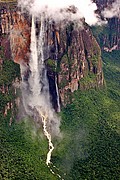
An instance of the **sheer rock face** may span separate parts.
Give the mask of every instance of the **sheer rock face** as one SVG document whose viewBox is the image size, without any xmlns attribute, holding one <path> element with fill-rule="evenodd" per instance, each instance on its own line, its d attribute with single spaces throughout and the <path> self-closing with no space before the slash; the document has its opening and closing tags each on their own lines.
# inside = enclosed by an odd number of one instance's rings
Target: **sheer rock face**
<svg viewBox="0 0 120 180">
<path fill-rule="evenodd" d="M 99 46 L 88 27 L 87 26 L 83 29 L 81 30 L 77 30 L 73 28 L 75 27 L 69 27 L 65 30 L 59 31 L 60 37 L 59 54 L 61 54 L 61 56 L 59 60 L 58 73 L 58 81 L 59 89 L 61 100 L 63 104 L 66 104 L 70 102 L 71 92 L 72 94 L 75 90 L 82 89 L 88 89 L 92 87 L 98 87 L 102 85 L 103 85 L 103 77 L 102 68 L 101 55 L 101 51 Z"/>
<path fill-rule="evenodd" d="M 12 54 L 13 58 L 16 63 L 28 63 L 29 59 L 30 43 L 30 27 L 27 20 L 26 20 L 24 16 L 23 16 L 18 12 L 14 12 L 12 15 L 12 17 L 14 21 L 10 31 L 10 41 Z"/>
<path fill-rule="evenodd" d="M 13 58 L 15 62 L 19 64 L 23 62 L 23 63 L 26 62 L 26 64 L 29 60 L 30 38 L 30 26 L 26 17 L 22 15 L 21 15 L 20 11 L 16 10 L 16 6 L 13 4 L 12 3 L 12 8 L 9 4 L 9 6 L 2 3 L 1 5 L 0 3 L 0 39 L 1 45 L 4 49 L 5 53 L 5 57 L 8 59 Z M 11 11 L 10 7 L 11 8 L 13 9 Z"/>
<path fill-rule="evenodd" d="M 82 89 L 82 90 L 91 88 L 92 87 L 99 87 L 103 85 L 103 77 L 101 57 L 101 51 L 99 46 L 92 34 L 87 25 L 86 25 L 81 29 L 75 29 L 72 23 L 63 27 L 59 24 L 55 24 L 53 23 L 46 32 L 46 38 L 47 44 L 50 48 L 50 49 L 45 60 L 50 88 L 50 92 L 52 101 L 54 102 L 53 105 L 55 108 L 57 92 L 56 91 L 56 83 L 57 81 L 60 96 L 61 104 L 65 105 L 71 101 L 71 95 L 75 90 Z M 30 50 L 30 19 L 18 11 L 14 11 L 10 12 L 6 10 L 1 12 L 1 33 L 0 37 L 1 41 L 1 45 L 3 46 L 5 40 L 8 44 L 4 46 L 5 50 L 11 52 L 6 54 L 12 57 L 15 62 L 21 64 L 29 64 Z M 39 29 L 40 24 L 36 24 L 36 35 Z"/>
<path fill-rule="evenodd" d="M 116 17 L 112 17 L 114 18 L 109 18 L 108 20 L 107 33 L 104 33 L 101 38 L 101 42 L 103 42 L 103 49 L 107 51 L 118 50 L 120 50 L 120 19 Z M 97 4 L 98 8 L 100 11 L 100 12 L 105 8 L 109 6 L 114 2 L 116 1 L 114 0 L 95 0 L 95 1 Z"/>
</svg>

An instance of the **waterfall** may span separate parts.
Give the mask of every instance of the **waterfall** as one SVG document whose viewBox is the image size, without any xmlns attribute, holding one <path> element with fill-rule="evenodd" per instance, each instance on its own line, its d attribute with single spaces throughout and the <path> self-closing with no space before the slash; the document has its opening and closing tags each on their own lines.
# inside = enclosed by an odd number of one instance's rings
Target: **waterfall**
<svg viewBox="0 0 120 180">
<path fill-rule="evenodd" d="M 30 47 L 31 53 L 30 63 L 29 63 L 31 74 L 29 81 L 31 91 L 33 94 L 32 93 L 33 97 L 34 98 L 35 98 L 33 102 L 34 102 L 39 95 L 39 90 L 41 87 L 39 85 L 39 77 L 38 62 L 37 46 L 36 32 L 35 25 L 35 20 L 34 16 L 32 16 L 32 20 L 31 35 L 31 43 Z M 37 104 L 32 104 L 35 105 Z"/>
<path fill-rule="evenodd" d="M 60 132 L 59 130 L 60 122 L 60 121 L 51 105 L 49 93 L 49 86 L 46 73 L 45 62 L 44 64 L 45 58 L 45 52 L 48 48 L 46 46 L 46 30 L 47 26 L 46 25 L 45 14 L 41 15 L 41 25 L 40 29 L 39 36 L 36 35 L 36 28 L 35 26 L 36 20 L 34 16 L 32 16 L 31 38 L 31 47 L 30 45 L 31 54 L 29 64 L 29 71 L 30 71 L 28 80 L 26 81 L 24 76 L 25 72 L 28 67 L 21 65 L 22 79 L 22 84 L 21 88 L 23 97 L 23 102 L 24 108 L 27 114 L 33 117 L 36 117 L 35 113 L 39 114 L 39 118 L 36 119 L 38 120 L 39 119 L 40 123 L 42 123 L 43 128 L 43 132 L 47 139 L 48 140 L 49 150 L 47 154 L 46 163 L 48 167 L 51 162 L 51 157 L 53 149 L 54 151 L 54 146 L 52 142 L 52 136 L 59 136 Z"/>
<path fill-rule="evenodd" d="M 60 112 L 60 105 L 59 94 L 57 82 L 57 76 L 55 76 L 55 84 L 56 88 L 57 100 L 57 105 L 58 107 L 57 112 Z"/>
<path fill-rule="evenodd" d="M 56 94 L 57 94 L 57 104 L 58 108 L 57 111 L 60 112 L 60 101 L 58 88 L 57 79 L 57 74 L 56 72 L 55 78 Z M 55 61 L 56 59 L 55 63 L 55 67 L 57 67 L 58 53 L 58 48 L 57 39 L 55 35 Z M 56 71 L 56 69 L 54 70 Z"/>
<path fill-rule="evenodd" d="M 46 98 L 49 106 L 50 108 L 49 89 L 48 82 L 47 80 L 46 71 L 44 63 L 44 56 L 45 40 L 45 35 L 46 31 L 45 24 L 43 16 L 41 16 L 41 27 L 38 42 L 38 55 L 40 62 L 39 60 L 40 72 L 40 80 L 44 80 L 42 81 L 44 85 L 43 88 L 43 93 L 45 93 L 44 97 Z M 47 110 L 46 112 L 44 111 L 45 112 L 40 111 L 40 110 L 39 108 L 39 112 L 42 119 L 43 125 L 43 130 L 45 135 L 48 140 L 49 146 L 49 151 L 47 155 L 46 163 L 47 165 L 50 164 L 51 160 L 51 156 L 52 152 L 54 149 L 53 142 L 52 144 L 51 134 L 48 132 L 47 127 L 47 121 L 49 117 L 48 114 Z"/>
</svg>

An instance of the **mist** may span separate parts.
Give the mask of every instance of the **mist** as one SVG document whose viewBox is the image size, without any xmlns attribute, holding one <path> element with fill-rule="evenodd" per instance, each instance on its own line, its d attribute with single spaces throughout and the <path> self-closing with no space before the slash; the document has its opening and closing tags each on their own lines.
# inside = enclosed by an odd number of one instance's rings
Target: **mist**
<svg viewBox="0 0 120 180">
<path fill-rule="evenodd" d="M 80 22 L 80 19 L 85 18 L 85 22 L 90 25 L 100 24 L 100 19 L 98 15 L 94 12 L 97 10 L 97 7 L 95 3 L 94 3 L 90 0 L 64 0 L 59 1 L 53 0 L 52 1 L 46 0 L 29 0 L 25 1 L 23 0 L 19 0 L 18 2 L 18 6 L 22 8 L 23 11 L 27 11 L 32 15 L 37 16 L 35 17 L 40 17 L 40 14 L 44 14 L 45 13 L 48 17 L 53 19 L 57 21 L 66 19 L 73 20 L 79 20 Z"/>
<path fill-rule="evenodd" d="M 104 9 L 104 11 L 102 13 L 105 18 L 109 18 L 116 17 L 120 18 L 120 0 L 116 0 L 116 1 L 112 3 L 113 4 Z"/>
</svg>

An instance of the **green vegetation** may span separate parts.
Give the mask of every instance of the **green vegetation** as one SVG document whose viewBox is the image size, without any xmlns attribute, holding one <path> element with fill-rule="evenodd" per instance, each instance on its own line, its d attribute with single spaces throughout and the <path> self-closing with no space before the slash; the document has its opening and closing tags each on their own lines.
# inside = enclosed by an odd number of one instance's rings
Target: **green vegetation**
<svg viewBox="0 0 120 180">
<path fill-rule="evenodd" d="M 107 86 L 105 89 L 97 90 L 92 89 L 85 92 L 81 91 L 76 91 L 73 96 L 74 101 L 65 108 L 63 109 L 61 114 L 62 118 L 62 123 L 61 128 L 64 135 L 62 141 L 58 146 L 54 155 L 53 159 L 57 164 L 57 165 L 63 173 L 64 179 L 69 180 L 110 180 L 120 179 L 119 173 L 120 167 L 120 105 L 120 85 L 118 81 L 118 74 L 120 74 L 119 51 L 115 52 L 109 53 L 104 52 L 102 53 L 104 65 L 104 73 L 106 81 Z"/>
<path fill-rule="evenodd" d="M 24 180 L 30 180 L 36 179 L 47 180 L 51 179 L 54 180 L 57 178 L 51 174 L 49 169 L 48 168 L 45 163 L 46 159 L 46 155 L 48 150 L 48 144 L 46 140 L 41 132 L 41 130 L 36 128 L 34 122 L 30 119 L 26 119 L 21 122 L 16 122 L 14 118 L 13 117 L 13 112 L 11 112 L 16 110 L 8 110 L 8 113 L 6 117 L 3 116 L 4 109 L 6 104 L 9 102 L 14 102 L 15 96 L 14 91 L 14 87 L 13 89 L 12 84 L 13 82 L 16 77 L 20 78 L 20 69 L 18 64 L 16 64 L 12 61 L 8 60 L 4 60 L 0 72 L 0 88 L 5 88 L 5 92 L 4 93 L 0 92 L 0 140 L 1 138 L 0 147 L 0 180 L 19 180 L 17 179 Z M 3 51 L 3 55 L 2 58 L 5 59 L 4 56 L 4 51 L 1 47 L 1 51 Z M 10 124 L 10 119 L 12 116 L 12 121 Z M 7 92 L 6 90 L 7 87 Z"/>
<path fill-rule="evenodd" d="M 97 43 L 96 39 L 94 37 L 93 42 L 93 44 L 91 48 L 90 54 L 90 58 L 89 56 L 88 61 L 91 61 L 93 66 L 96 67 L 98 66 L 98 61 L 101 60 L 101 50 L 98 44 Z"/>
<path fill-rule="evenodd" d="M 47 64 L 52 71 L 55 71 L 56 69 L 56 67 L 55 60 L 49 59 L 47 60 Z"/>
<path fill-rule="evenodd" d="M 111 35 L 112 31 L 111 33 L 108 25 L 103 25 L 105 26 L 94 26 L 92 27 L 92 31 L 94 35 L 99 43 L 100 46 L 103 47 L 103 42 L 104 44 L 103 40 L 103 36 L 106 36 L 104 35 L 109 36 L 110 33 Z"/>
<path fill-rule="evenodd" d="M 87 59 L 92 62 L 93 66 L 97 67 L 98 63 L 98 61 L 100 58 L 100 56 L 96 55 L 93 54 L 91 58 Z"/>
<path fill-rule="evenodd" d="M 62 76 L 62 80 L 59 84 L 59 88 L 63 88 L 68 85 L 69 81 L 67 77 L 67 75 L 68 77 L 71 71 L 71 67 L 69 58 L 67 53 L 65 54 L 64 54 L 60 62 L 58 62 L 58 69 L 59 69 L 58 73 L 59 71 Z M 62 65 L 64 67 L 61 67 L 61 63 Z"/>
<path fill-rule="evenodd" d="M 80 86 L 84 87 L 85 89 L 89 89 L 91 86 L 94 87 L 96 83 L 97 77 L 94 73 L 88 72 L 90 73 L 81 79 L 80 80 Z"/>
<path fill-rule="evenodd" d="M 46 65 L 49 67 L 47 68 L 53 72 L 57 73 L 61 71 L 60 66 L 60 62 L 56 61 L 52 59 L 48 59 L 46 62 Z"/>
<path fill-rule="evenodd" d="M 11 85 L 13 80 L 17 77 L 20 78 L 20 69 L 19 65 L 15 63 L 11 60 L 7 60 L 4 55 L 4 49 L 1 45 L 0 48 L 0 58 L 1 62 L 0 67 L 0 85 L 1 87 L 4 83 L 5 86 L 7 86 Z"/>
<path fill-rule="evenodd" d="M 117 36 L 115 37 L 119 36 L 119 30 L 118 32 L 116 28 L 117 28 L 115 24 L 114 19 L 110 20 L 112 21 L 108 21 L 110 22 L 102 26 L 94 26 L 92 27 L 92 31 L 94 35 L 99 43 L 99 44 L 101 47 L 102 48 L 105 46 L 107 46 L 111 44 L 112 42 L 112 37 Z M 106 44 L 104 44 L 105 42 L 106 40 Z"/>
<path fill-rule="evenodd" d="M 16 77 L 20 78 L 20 70 L 19 65 L 14 63 L 13 61 L 9 60 L 5 60 L 5 62 L 4 60 L 0 70 L 0 87 L 2 91 L 3 87 L 5 90 L 6 88 L 8 92 L 4 93 L 1 93 L 0 91 L 0 112 L 1 114 L 4 108 L 7 103 L 7 102 L 11 102 L 14 101 L 14 91 L 12 87 L 12 84 Z"/>
<path fill-rule="evenodd" d="M 47 180 L 52 179 L 56 179 L 50 172 L 46 165 L 45 165 L 47 150 L 47 142 L 41 134 L 40 136 L 40 132 L 36 130 L 34 123 L 29 120 L 24 121 L 21 123 L 17 123 L 17 125 L 14 121 L 10 127 L 9 125 L 10 111 L 6 118 L 1 118 L 0 121 L 0 137 L 2 141 L 0 151 L 1 156 L 0 169 L 0 179 L 3 180 L 14 180 L 18 179 L 23 180 L 21 179 L 27 180 L 32 179 L 30 180 L 36 179 Z"/>
<path fill-rule="evenodd" d="M 119 51 L 110 53 L 102 52 L 103 60 L 104 75 L 106 80 L 106 88 L 99 90 L 95 90 L 93 89 L 85 91 L 77 91 L 72 95 L 73 102 L 65 107 L 60 114 L 61 118 L 61 129 L 63 136 L 62 140 L 59 142 L 54 142 L 56 148 L 55 149 L 52 158 L 54 165 L 59 168 L 58 173 L 66 180 L 114 180 L 119 179 L 120 155 L 120 143 L 119 145 L 120 125 L 120 86 L 118 79 L 120 71 L 120 65 L 119 61 L 120 53 Z M 20 122 L 13 121 L 11 126 L 9 126 L 9 120 L 11 116 L 11 111 L 9 111 L 6 118 L 1 115 L 0 120 L 0 132 L 1 146 L 0 150 L 1 156 L 0 179 L 5 180 L 31 180 L 35 179 L 42 180 L 55 180 L 59 179 L 50 172 L 45 163 L 48 145 L 47 142 L 40 129 L 36 127 L 34 123 L 30 118 Z M 15 74 L 12 74 L 13 80 Z M 0 98 L 4 100 L 5 96 Z M 89 77 L 86 81 L 90 81 Z"/>
<path fill-rule="evenodd" d="M 11 85 L 12 81 L 17 77 L 20 77 L 20 70 L 19 65 L 14 63 L 13 61 L 9 60 L 5 60 L 3 63 L 2 69 L 0 71 L 0 86 L 4 84 L 5 85 Z"/>
</svg>

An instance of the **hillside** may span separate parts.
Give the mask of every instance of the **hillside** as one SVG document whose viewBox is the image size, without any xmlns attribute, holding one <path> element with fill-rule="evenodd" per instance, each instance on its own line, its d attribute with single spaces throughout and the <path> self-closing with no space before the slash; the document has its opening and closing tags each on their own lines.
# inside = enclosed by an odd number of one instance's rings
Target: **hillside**
<svg viewBox="0 0 120 180">
<path fill-rule="evenodd" d="M 63 134 L 63 139 L 59 142 L 55 142 L 57 145 L 55 150 L 53 154 L 52 162 L 61 170 L 57 171 L 66 179 L 82 179 L 80 180 L 89 179 L 96 179 L 100 180 L 113 179 L 119 179 L 119 170 L 120 162 L 119 155 L 120 149 L 119 138 L 120 132 L 119 125 L 120 115 L 119 111 L 120 107 L 120 93 L 119 91 L 120 85 L 118 81 L 118 74 L 120 73 L 119 52 L 115 52 L 109 53 L 103 52 L 104 73 L 106 81 L 106 89 L 97 90 L 91 90 L 83 92 L 79 90 L 75 92 L 73 96 L 74 100 L 72 104 L 68 105 L 67 107 L 62 110 L 61 115 L 62 119 L 61 130 Z M 2 158 L 1 161 L 1 179 L 18 179 L 16 178 L 25 179 L 48 179 L 50 180 L 57 179 L 57 177 L 51 175 L 45 164 L 45 158 L 47 150 L 47 145 L 45 140 L 39 131 L 35 127 L 34 123 L 31 123 L 27 120 L 18 124 L 15 120 L 11 126 L 7 125 L 9 124 L 10 110 L 6 118 L 1 117 L 1 129 L 0 134 L 2 142 L 1 147 Z M 3 101 L 5 99 L 2 97 Z"/>
<path fill-rule="evenodd" d="M 97 38 L 102 48 L 103 49 L 107 51 L 118 50 L 120 50 L 120 18 L 119 18 L 115 16 L 114 16 L 110 18 L 107 18 L 108 23 L 101 27 L 97 27 L 97 31 L 95 31 L 95 35 L 96 34 L 98 38 Z M 112 0 L 94 0 L 94 3 L 95 1 L 98 7 L 98 12 L 100 15 L 102 11 L 107 7 L 111 7 L 111 6 L 113 2 L 116 2 L 116 8 L 117 6 L 117 2 L 120 3 L 118 1 Z M 118 3 L 118 8 L 119 6 L 119 5 Z"/>
<path fill-rule="evenodd" d="M 120 71 L 119 52 L 115 52 L 109 53 L 103 52 L 102 56 L 104 64 L 104 73 L 106 81 L 106 88 L 99 90 L 90 90 L 86 92 L 77 91 L 74 95 L 74 102 L 62 111 L 62 128 L 65 134 L 63 142 L 64 145 L 59 148 L 56 154 L 60 154 L 59 165 L 65 166 L 66 168 L 61 167 L 64 172 L 64 169 L 67 173 L 66 179 L 95 179 L 99 180 L 103 179 L 119 179 L 119 175 L 120 157 L 119 159 L 120 151 L 120 146 L 119 142 L 120 138 L 120 131 L 119 127 L 120 121 L 120 111 L 119 113 L 120 105 L 120 90 L 119 92 L 120 85 L 118 79 Z M 66 151 L 64 151 L 64 146 L 66 146 Z"/>
<path fill-rule="evenodd" d="M 16 3 L 9 1 L 0 1 L 0 97 L 0 180 L 56 180 L 60 179 L 65 180 L 116 180 L 120 179 L 119 169 L 120 171 L 120 82 L 119 78 L 120 72 L 120 54 L 118 38 L 119 34 L 117 36 L 117 41 L 113 41 L 120 28 L 116 29 L 118 25 L 118 19 L 109 19 L 108 26 L 99 26 L 90 28 L 82 19 L 84 28 L 76 28 L 76 24 L 71 22 L 66 25 L 56 24 L 48 19 L 36 19 L 30 16 L 26 13 L 22 14 L 16 7 Z M 109 0 L 96 0 L 101 10 Z M 112 47 L 117 42 L 117 50 L 112 51 Z M 52 154 L 51 159 L 46 163 L 49 152 Z M 111 27 L 115 26 L 115 34 Z M 59 131 L 59 118 L 60 120 L 60 134 Z M 50 150 L 53 145 L 53 151 Z"/>
</svg>

